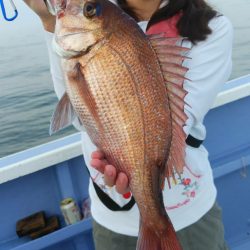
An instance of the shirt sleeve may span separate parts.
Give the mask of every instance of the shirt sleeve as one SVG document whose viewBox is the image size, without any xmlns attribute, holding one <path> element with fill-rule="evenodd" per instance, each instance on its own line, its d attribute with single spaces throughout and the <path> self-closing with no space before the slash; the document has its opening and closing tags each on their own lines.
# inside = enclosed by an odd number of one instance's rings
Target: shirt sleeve
<svg viewBox="0 0 250 250">
<path fill-rule="evenodd" d="M 187 135 L 190 133 L 198 139 L 204 140 L 205 136 L 205 128 L 201 128 L 203 125 L 203 119 L 213 104 L 217 95 L 221 89 L 223 85 L 228 79 L 231 73 L 232 65 L 232 51 L 233 29 L 229 20 L 224 16 L 218 16 L 210 21 L 209 26 L 212 32 L 205 41 L 200 42 L 193 46 L 188 56 L 192 59 L 185 60 L 184 64 L 189 70 L 186 75 L 186 78 L 191 80 L 185 80 L 184 87 L 188 93 L 185 98 L 185 112 L 188 116 L 187 124 L 184 128 L 184 130 Z"/>
<path fill-rule="evenodd" d="M 52 47 L 52 42 L 54 35 L 55 34 L 45 31 L 45 38 L 48 50 L 49 59 L 50 67 L 50 71 L 52 78 L 53 83 L 55 92 L 59 100 L 64 94 L 66 89 L 65 84 L 65 80 L 61 65 L 61 60 L 59 56 L 55 53 Z M 80 131 L 83 131 L 84 129 L 81 125 L 77 118 L 72 123 L 75 128 Z"/>
<path fill-rule="evenodd" d="M 65 88 L 63 72 L 61 66 L 61 62 L 60 58 L 53 50 L 52 46 L 52 42 L 54 34 L 49 32 L 45 31 L 45 37 L 48 50 L 50 67 L 50 71 L 52 78 L 54 86 L 54 89 L 56 94 L 59 99 L 62 97 L 65 92 Z"/>
</svg>

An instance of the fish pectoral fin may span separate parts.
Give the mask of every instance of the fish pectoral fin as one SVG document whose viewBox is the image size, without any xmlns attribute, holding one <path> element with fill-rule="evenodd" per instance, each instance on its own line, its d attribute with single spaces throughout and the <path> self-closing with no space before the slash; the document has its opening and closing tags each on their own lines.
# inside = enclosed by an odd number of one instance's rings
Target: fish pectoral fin
<svg viewBox="0 0 250 250">
<path fill-rule="evenodd" d="M 184 76 L 189 69 L 183 66 L 183 61 L 190 58 L 186 56 L 190 49 L 181 46 L 184 39 L 179 37 L 173 38 L 167 38 L 165 32 L 161 34 L 157 34 L 149 35 L 150 42 L 156 53 L 159 61 L 166 86 L 169 99 L 169 103 L 172 120 L 172 139 L 168 161 L 166 165 L 166 176 L 169 182 L 170 177 L 175 178 L 175 174 L 181 174 L 183 170 L 185 163 L 185 159 L 186 135 L 183 130 L 183 126 L 184 126 L 188 118 L 184 111 L 184 107 L 185 103 L 184 99 L 187 93 L 183 86 L 185 80 L 189 80 Z"/>
<path fill-rule="evenodd" d="M 65 93 L 58 103 L 54 112 L 51 119 L 50 126 L 50 135 L 51 135 L 56 132 L 67 127 L 72 124 L 73 121 L 76 117 L 76 115 L 73 109 L 73 107 L 71 103 L 67 94 L 68 93 Z"/>
</svg>

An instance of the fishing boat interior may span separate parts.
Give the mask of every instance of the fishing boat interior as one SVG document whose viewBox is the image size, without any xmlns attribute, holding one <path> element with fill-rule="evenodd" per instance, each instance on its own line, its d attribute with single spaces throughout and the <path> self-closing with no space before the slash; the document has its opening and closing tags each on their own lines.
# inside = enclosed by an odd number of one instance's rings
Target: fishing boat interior
<svg viewBox="0 0 250 250">
<path fill-rule="evenodd" d="M 89 213 L 88 192 L 89 176 L 85 166 L 80 143 L 80 134 L 76 133 L 61 139 L 1 158 L 0 163 L 0 195 L 1 199 L 0 214 L 0 250 L 36 250 L 40 249 L 53 250 L 93 250 L 92 230 L 91 217 Z M 218 189 L 218 201 L 223 210 L 223 219 L 225 227 L 225 236 L 231 250 L 250 250 L 250 244 L 250 135 L 249 130 L 250 118 L 249 114 L 250 98 L 250 74 L 228 82 L 217 98 L 205 121 L 207 128 L 207 137 L 205 144 L 209 151 L 216 185 Z M 65 222 L 65 215 L 70 216 L 70 205 L 63 213 L 61 201 L 69 197 L 75 201 L 75 205 L 83 215 L 82 219 L 76 220 L 73 224 Z M 44 221 L 50 225 L 45 231 L 43 225 Z"/>
</svg>

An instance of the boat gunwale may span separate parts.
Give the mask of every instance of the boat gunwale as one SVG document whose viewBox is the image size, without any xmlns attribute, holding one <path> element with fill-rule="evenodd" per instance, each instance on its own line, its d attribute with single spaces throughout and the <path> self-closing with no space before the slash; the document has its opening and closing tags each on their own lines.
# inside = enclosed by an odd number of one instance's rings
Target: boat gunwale
<svg viewBox="0 0 250 250">
<path fill-rule="evenodd" d="M 81 135 L 79 132 L 60 139 L 44 144 L 4 157 L 0 159 L 0 184 L 38 171 L 82 155 L 81 140 Z M 215 102 L 212 108 L 217 108 L 226 104 L 239 100 L 248 96 L 250 96 L 250 74 L 229 81 L 225 84 L 222 90 L 217 97 Z"/>
</svg>

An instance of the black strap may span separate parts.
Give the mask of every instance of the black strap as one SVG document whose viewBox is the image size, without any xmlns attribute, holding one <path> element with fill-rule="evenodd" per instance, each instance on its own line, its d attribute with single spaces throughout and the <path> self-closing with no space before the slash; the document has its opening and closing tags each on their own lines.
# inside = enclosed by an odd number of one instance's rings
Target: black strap
<svg viewBox="0 0 250 250">
<path fill-rule="evenodd" d="M 119 205 L 104 192 L 93 180 L 93 183 L 96 193 L 98 197 L 107 208 L 113 211 L 127 211 L 131 209 L 134 205 L 135 204 L 135 200 L 133 196 L 131 198 L 129 202 L 125 205 L 121 207 L 120 205 Z M 186 140 L 186 144 L 195 148 L 197 148 L 202 144 L 203 140 L 199 140 L 190 135 L 189 134 Z"/>
<path fill-rule="evenodd" d="M 199 148 L 200 146 L 203 142 L 203 140 L 196 139 L 196 138 L 189 134 L 187 138 L 186 139 L 186 144 L 190 146 L 195 148 Z"/>
<path fill-rule="evenodd" d="M 104 192 L 93 180 L 93 184 L 98 197 L 107 208 L 113 211 L 127 211 L 131 209 L 134 205 L 135 204 L 135 200 L 133 196 L 131 198 L 129 202 L 125 205 L 121 207 Z"/>
<path fill-rule="evenodd" d="M 98 197 L 105 206 L 109 209 L 113 211 L 127 211 L 131 209 L 134 205 L 135 204 L 135 200 L 133 196 L 131 196 L 131 198 L 129 202 L 125 205 L 121 207 L 102 190 L 96 183 L 92 180 L 93 185 L 95 189 L 96 193 Z M 89 169 L 86 167 L 89 174 L 90 175 Z"/>
</svg>

